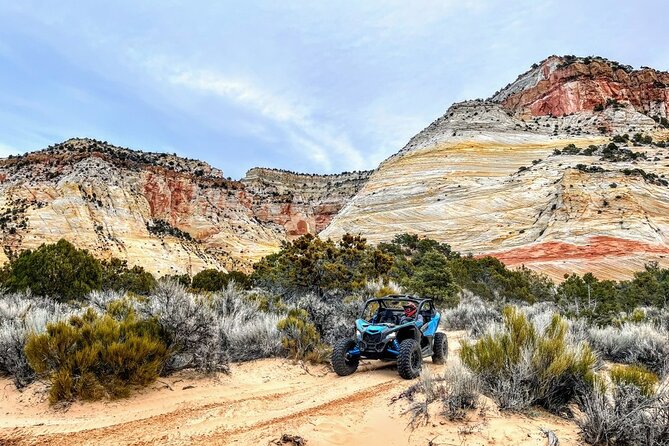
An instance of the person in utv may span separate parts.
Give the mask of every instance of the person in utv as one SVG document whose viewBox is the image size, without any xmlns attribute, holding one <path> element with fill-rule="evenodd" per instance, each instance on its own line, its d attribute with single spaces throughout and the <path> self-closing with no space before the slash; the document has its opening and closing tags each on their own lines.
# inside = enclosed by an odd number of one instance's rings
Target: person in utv
<svg viewBox="0 0 669 446">
<path fill-rule="evenodd" d="M 421 327 L 424 323 L 423 315 L 417 313 L 417 307 L 413 302 L 409 302 L 403 305 L 404 315 L 400 320 L 400 325 L 405 324 L 411 322 L 416 322 L 417 327 Z"/>
</svg>

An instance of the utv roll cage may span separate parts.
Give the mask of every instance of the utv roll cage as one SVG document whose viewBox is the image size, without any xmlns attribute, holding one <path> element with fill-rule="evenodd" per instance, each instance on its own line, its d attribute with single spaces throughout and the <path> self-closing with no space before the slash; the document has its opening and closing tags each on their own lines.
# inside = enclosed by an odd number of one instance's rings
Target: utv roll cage
<svg viewBox="0 0 669 446">
<path fill-rule="evenodd" d="M 389 295 L 384 297 L 368 299 L 363 306 L 358 319 L 365 319 L 366 311 L 370 304 L 377 303 L 379 306 L 377 312 L 382 318 L 373 322 L 378 323 L 389 323 L 398 324 L 403 312 L 403 306 L 397 304 L 411 302 L 415 304 L 417 308 L 417 313 L 422 315 L 425 323 L 429 322 L 436 312 L 432 299 L 426 299 L 408 295 L 395 294 L 397 295 Z"/>
</svg>

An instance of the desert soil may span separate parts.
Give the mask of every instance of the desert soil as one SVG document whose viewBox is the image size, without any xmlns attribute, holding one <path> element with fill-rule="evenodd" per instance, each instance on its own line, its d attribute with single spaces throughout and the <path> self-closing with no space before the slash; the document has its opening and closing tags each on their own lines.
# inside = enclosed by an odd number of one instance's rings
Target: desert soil
<svg viewBox="0 0 669 446">
<path fill-rule="evenodd" d="M 284 434 L 299 435 L 309 446 L 324 445 L 547 445 L 542 429 L 550 429 L 558 436 L 561 445 L 579 444 L 577 427 L 571 422 L 539 411 L 527 414 L 500 414 L 490 402 L 483 414 L 478 410 L 472 411 L 465 421 L 452 422 L 434 413 L 428 422 L 414 429 L 409 428 L 408 402 L 402 400 L 391 405 L 391 399 L 412 384 L 400 378 L 392 365 L 369 360 L 352 376 L 341 378 L 324 367 L 304 366 L 284 359 L 268 359 L 233 365 L 229 375 L 203 377 L 192 373 L 173 375 L 123 400 L 73 404 L 66 408 L 51 408 L 48 403 L 44 384 L 34 384 L 19 393 L 8 379 L 0 379 L 0 445 L 269 445 Z M 448 334 L 451 351 L 449 362 L 457 361 L 455 352 L 464 333 L 454 332 Z M 434 365 L 428 359 L 426 365 L 433 374 L 443 373 L 445 366 Z"/>
</svg>

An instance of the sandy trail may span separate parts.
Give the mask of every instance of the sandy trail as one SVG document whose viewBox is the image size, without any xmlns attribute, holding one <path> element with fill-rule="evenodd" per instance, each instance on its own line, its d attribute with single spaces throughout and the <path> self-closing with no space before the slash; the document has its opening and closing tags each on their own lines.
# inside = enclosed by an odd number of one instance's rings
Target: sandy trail
<svg viewBox="0 0 669 446">
<path fill-rule="evenodd" d="M 475 412 L 467 422 L 450 422 L 435 414 L 428 425 L 412 430 L 407 428 L 406 402 L 389 405 L 390 399 L 411 384 L 399 377 L 393 365 L 370 361 L 351 377 L 341 378 L 321 367 L 303 367 L 283 359 L 269 359 L 234 365 L 231 374 L 203 378 L 191 373 L 184 373 L 169 377 L 128 399 L 109 402 L 77 403 L 64 410 L 49 408 L 43 385 L 35 384 L 20 394 L 8 380 L 0 380 L 0 445 L 265 445 L 285 433 L 302 436 L 311 445 L 428 445 L 431 439 L 434 445 L 481 445 L 486 444 L 543 445 L 547 442 L 539 429 L 546 428 L 555 431 L 563 445 L 578 444 L 577 431 L 573 423 L 537 411 L 536 417 L 500 414 L 490 409 L 484 418 Z M 449 361 L 456 361 L 454 354 L 463 332 L 448 333 L 452 350 Z M 443 373 L 444 366 L 434 365 L 428 360 L 426 364 L 433 373 Z"/>
</svg>

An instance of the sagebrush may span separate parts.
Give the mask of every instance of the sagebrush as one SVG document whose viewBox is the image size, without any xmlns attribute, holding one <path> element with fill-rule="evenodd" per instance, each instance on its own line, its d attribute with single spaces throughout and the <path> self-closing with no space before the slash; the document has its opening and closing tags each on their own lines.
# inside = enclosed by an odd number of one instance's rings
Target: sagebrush
<svg viewBox="0 0 669 446">
<path fill-rule="evenodd" d="M 481 381 L 483 391 L 492 397 L 502 409 L 521 410 L 536 405 L 542 406 L 552 411 L 558 411 L 575 397 L 580 386 L 594 380 L 597 358 L 586 342 L 575 343 L 568 336 L 568 323 L 555 313 L 549 324 L 542 330 L 538 330 L 521 311 L 514 307 L 506 307 L 503 312 L 503 325 L 492 328 L 475 342 L 463 342 L 460 353 L 461 360 Z"/>
<path fill-rule="evenodd" d="M 63 321 L 48 324 L 45 333 L 29 335 L 25 347 L 26 357 L 33 370 L 39 375 L 49 380 L 51 384 L 49 395 L 50 402 L 71 401 L 76 398 L 92 400 L 108 397 L 126 397 L 134 386 L 145 386 L 157 378 L 168 356 L 168 348 L 161 339 L 160 328 L 153 319 L 140 319 L 131 307 L 120 302 L 110 308 L 110 313 L 102 315 L 89 308 L 83 315 L 71 317 L 67 322 Z"/>
</svg>

